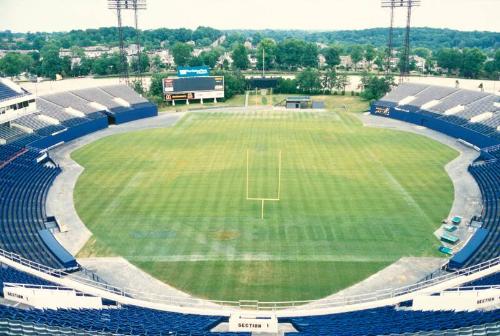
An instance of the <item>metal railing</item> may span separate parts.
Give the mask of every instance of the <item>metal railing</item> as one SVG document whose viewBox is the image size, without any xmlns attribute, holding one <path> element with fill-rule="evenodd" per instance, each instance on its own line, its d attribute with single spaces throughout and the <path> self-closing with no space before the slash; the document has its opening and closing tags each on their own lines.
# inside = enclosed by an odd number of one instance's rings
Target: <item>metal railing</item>
<svg viewBox="0 0 500 336">
<path fill-rule="evenodd" d="M 463 276 L 467 276 L 500 265 L 500 257 L 451 273 L 418 282 L 414 284 L 393 289 L 380 290 L 364 294 L 345 296 L 315 300 L 268 302 L 247 300 L 233 301 L 207 300 L 199 299 L 187 296 L 168 296 L 143 292 L 128 288 L 122 288 L 99 282 L 61 271 L 33 262 L 14 253 L 6 251 L 0 249 L 1 256 L 21 265 L 54 277 L 69 279 L 79 284 L 84 285 L 116 295 L 131 299 L 135 299 L 157 304 L 171 305 L 181 307 L 219 309 L 247 309 L 269 311 L 303 308 L 333 308 L 360 304 L 398 297 L 432 287 Z"/>
</svg>

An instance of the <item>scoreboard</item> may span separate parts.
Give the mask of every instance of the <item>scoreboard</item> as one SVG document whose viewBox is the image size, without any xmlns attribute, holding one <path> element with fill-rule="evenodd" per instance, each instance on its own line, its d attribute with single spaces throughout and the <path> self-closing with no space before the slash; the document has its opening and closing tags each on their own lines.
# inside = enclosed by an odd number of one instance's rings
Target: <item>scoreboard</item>
<svg viewBox="0 0 500 336">
<path fill-rule="evenodd" d="M 193 77 L 171 78 L 165 78 L 163 81 L 163 89 L 166 102 L 167 101 L 183 100 L 202 99 L 209 99 L 224 98 L 224 76 L 205 76 L 203 77 Z"/>
</svg>

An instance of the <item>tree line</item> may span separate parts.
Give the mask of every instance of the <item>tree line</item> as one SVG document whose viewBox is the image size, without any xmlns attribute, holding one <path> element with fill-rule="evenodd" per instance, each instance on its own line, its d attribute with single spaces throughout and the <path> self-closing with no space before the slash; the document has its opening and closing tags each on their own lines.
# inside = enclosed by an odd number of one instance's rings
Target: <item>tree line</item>
<svg viewBox="0 0 500 336">
<path fill-rule="evenodd" d="M 364 44 L 370 44 L 377 48 L 385 47 L 388 33 L 387 28 L 377 28 L 358 30 L 325 31 L 315 32 L 300 30 L 219 30 L 209 27 L 202 26 L 193 30 L 184 28 L 172 29 L 163 28 L 141 31 L 141 37 L 146 47 L 151 48 L 160 48 L 166 45 L 172 46 L 177 42 L 195 41 L 198 46 L 208 46 L 223 35 L 227 37 L 224 47 L 229 46 L 235 42 L 242 42 L 248 39 L 252 39 L 256 45 L 264 38 L 270 38 L 278 42 L 293 38 L 310 42 L 329 44 L 335 43 L 343 45 Z M 42 32 L 16 33 L 9 31 L 0 31 L 0 49 L 31 49 L 40 50 L 47 41 L 57 41 L 64 48 L 75 46 L 86 47 L 100 44 L 116 46 L 117 27 L 104 27 L 96 29 L 76 30 L 65 32 L 46 33 Z M 412 29 L 411 42 L 413 46 L 426 48 L 436 51 L 442 48 L 477 48 L 488 51 L 500 48 L 500 34 L 496 32 L 470 31 L 471 32 L 448 29 L 417 27 Z M 394 31 L 394 42 L 396 48 L 402 47 L 404 29 L 397 27 Z M 135 42 L 135 30 L 131 27 L 124 27 L 124 37 L 127 43 Z"/>
</svg>

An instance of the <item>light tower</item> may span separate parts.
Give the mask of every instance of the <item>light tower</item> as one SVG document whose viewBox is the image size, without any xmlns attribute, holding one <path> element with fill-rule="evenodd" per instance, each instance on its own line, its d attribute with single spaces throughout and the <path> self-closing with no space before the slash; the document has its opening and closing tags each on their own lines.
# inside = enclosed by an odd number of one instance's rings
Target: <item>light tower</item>
<svg viewBox="0 0 500 336">
<path fill-rule="evenodd" d="M 407 15 L 405 35 L 403 43 L 403 51 L 400 64 L 400 77 L 399 82 L 402 83 L 409 75 L 410 40 L 412 8 L 421 5 L 421 0 L 382 0 L 382 8 L 390 8 L 390 23 L 388 39 L 388 48 L 386 64 L 386 73 L 389 73 L 390 69 L 390 61 L 392 57 L 393 41 L 393 35 L 395 8 L 407 8 Z"/>
<path fill-rule="evenodd" d="M 134 21 L 136 33 L 136 37 L 137 55 L 136 53 L 137 61 L 137 70 L 136 68 L 137 76 L 138 80 L 140 80 L 142 85 L 142 78 L 141 57 L 141 43 L 139 26 L 138 19 L 138 14 L 139 10 L 145 10 L 147 9 L 146 0 L 132 0 L 132 5 L 134 12 Z"/>
<path fill-rule="evenodd" d="M 386 60 L 385 71 L 386 75 L 390 74 L 391 70 L 391 63 L 393 47 L 393 38 L 394 22 L 394 18 L 395 2 L 398 0 L 382 0 L 382 8 L 389 8 L 390 10 L 390 24 L 388 34 L 387 48 L 386 55 Z"/>
<path fill-rule="evenodd" d="M 400 72 L 400 84 L 409 76 L 410 68 L 410 40 L 411 22 L 412 8 L 415 7 L 420 6 L 422 0 L 407 0 L 402 2 L 406 4 L 402 7 L 407 7 L 407 18 L 405 36 L 404 43 L 404 47 L 402 60 L 402 64 Z"/>
<path fill-rule="evenodd" d="M 128 84 L 129 84 L 129 70 L 126 50 L 125 50 L 123 30 L 122 19 L 122 10 L 134 10 L 134 19 L 136 34 L 136 38 L 137 50 L 136 54 L 137 60 L 137 68 L 136 70 L 139 77 L 141 76 L 142 70 L 140 66 L 140 56 L 141 52 L 139 27 L 138 22 L 138 10 L 146 10 L 146 0 L 108 0 L 108 9 L 116 11 L 118 24 L 117 27 L 118 28 L 120 56 L 120 62 L 121 68 L 120 70 L 121 80 Z"/>
</svg>

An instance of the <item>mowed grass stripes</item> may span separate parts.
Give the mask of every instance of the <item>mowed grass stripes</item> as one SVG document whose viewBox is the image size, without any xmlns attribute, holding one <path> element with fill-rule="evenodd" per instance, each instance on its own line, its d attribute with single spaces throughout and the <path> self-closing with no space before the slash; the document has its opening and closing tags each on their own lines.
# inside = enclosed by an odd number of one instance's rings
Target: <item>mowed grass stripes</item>
<svg viewBox="0 0 500 336">
<path fill-rule="evenodd" d="M 302 300 L 319 298 L 358 282 L 403 256 L 435 256 L 438 242 L 432 234 L 449 211 L 453 198 L 453 186 L 443 167 L 457 155 L 455 151 L 441 144 L 421 136 L 390 130 L 364 128 L 352 112 L 339 112 L 300 112 L 266 111 L 233 113 L 213 112 L 188 114 L 173 128 L 147 130 L 111 136 L 79 149 L 71 156 L 86 169 L 77 184 L 74 196 L 78 213 L 94 235 L 79 256 L 103 256 L 120 255 L 167 283 L 199 296 L 214 299 Z M 252 154 L 249 166 L 251 193 L 274 196 L 277 184 L 277 152 L 282 151 L 282 164 L 280 201 L 265 203 L 265 218 L 260 220 L 261 202 L 246 200 L 246 150 Z"/>
</svg>

